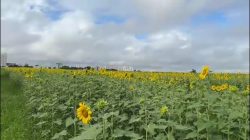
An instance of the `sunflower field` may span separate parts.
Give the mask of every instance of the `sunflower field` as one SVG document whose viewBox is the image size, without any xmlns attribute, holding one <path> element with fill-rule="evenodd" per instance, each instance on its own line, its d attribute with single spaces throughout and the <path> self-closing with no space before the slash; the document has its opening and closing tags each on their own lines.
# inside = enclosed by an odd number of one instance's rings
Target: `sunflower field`
<svg viewBox="0 0 250 140">
<path fill-rule="evenodd" d="M 249 74 L 235 73 L 236 74 L 222 73 L 209 73 L 209 67 L 204 67 L 200 73 L 155 72 L 130 72 L 98 70 L 69 70 L 55 69 L 33 68 L 5 68 L 1 71 L 7 71 L 14 77 L 23 77 L 20 80 L 24 94 L 27 98 L 25 105 L 29 113 L 28 118 L 32 125 L 30 130 L 33 140 L 45 140 L 49 139 L 58 140 L 176 140 L 192 139 L 201 140 L 249 140 Z"/>
</svg>

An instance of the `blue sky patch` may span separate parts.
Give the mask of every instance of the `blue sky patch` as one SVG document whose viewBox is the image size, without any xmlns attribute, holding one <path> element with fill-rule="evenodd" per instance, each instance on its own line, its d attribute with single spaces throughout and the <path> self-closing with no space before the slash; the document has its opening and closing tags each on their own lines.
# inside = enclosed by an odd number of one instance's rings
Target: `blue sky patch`
<svg viewBox="0 0 250 140">
<path fill-rule="evenodd" d="M 59 20 L 62 16 L 62 15 L 68 11 L 64 10 L 44 10 L 43 13 L 51 20 Z"/>
<path fill-rule="evenodd" d="M 64 14 L 70 10 L 68 10 L 63 8 L 59 5 L 58 1 L 54 0 L 48 0 L 48 4 L 52 6 L 53 7 L 47 7 L 39 5 L 30 5 L 29 8 L 30 10 L 34 10 L 35 8 L 40 10 L 43 14 L 51 20 L 54 21 L 59 20 L 62 16 Z"/>
<path fill-rule="evenodd" d="M 146 41 L 146 40 L 148 36 L 147 34 L 139 34 L 135 35 L 135 38 L 142 41 Z"/>
<path fill-rule="evenodd" d="M 191 24 L 194 26 L 198 26 L 204 24 L 213 24 L 217 26 L 227 26 L 231 23 L 229 23 L 229 19 L 226 17 L 224 13 L 220 12 L 214 12 L 206 14 L 201 14 L 193 17 L 191 20 Z"/>
<path fill-rule="evenodd" d="M 125 18 L 120 17 L 111 15 L 100 15 L 102 16 L 97 16 L 96 20 L 95 21 L 96 24 L 105 24 L 110 23 L 121 24 L 125 22 L 126 21 Z"/>
</svg>

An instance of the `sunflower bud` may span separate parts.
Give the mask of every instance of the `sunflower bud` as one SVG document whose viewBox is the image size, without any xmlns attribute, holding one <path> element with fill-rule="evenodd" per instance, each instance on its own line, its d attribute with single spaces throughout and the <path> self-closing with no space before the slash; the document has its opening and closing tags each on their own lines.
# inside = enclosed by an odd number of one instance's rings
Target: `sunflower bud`
<svg viewBox="0 0 250 140">
<path fill-rule="evenodd" d="M 168 107 L 166 106 L 162 106 L 160 110 L 160 114 L 161 116 L 165 115 L 168 111 Z"/>
<path fill-rule="evenodd" d="M 99 109 L 101 109 L 105 108 L 108 104 L 108 102 L 106 100 L 102 99 L 100 100 L 96 103 L 96 107 Z"/>
<path fill-rule="evenodd" d="M 238 91 L 238 87 L 234 86 L 229 86 L 229 90 L 232 92 L 234 92 Z"/>
</svg>

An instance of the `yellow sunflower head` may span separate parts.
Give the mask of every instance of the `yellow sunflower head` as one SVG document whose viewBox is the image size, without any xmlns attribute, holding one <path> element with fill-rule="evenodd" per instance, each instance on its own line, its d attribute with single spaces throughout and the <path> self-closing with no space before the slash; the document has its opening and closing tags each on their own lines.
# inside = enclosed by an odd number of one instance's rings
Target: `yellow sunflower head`
<svg viewBox="0 0 250 140">
<path fill-rule="evenodd" d="M 224 84 L 220 86 L 222 90 L 226 90 L 228 87 L 228 85 L 226 84 Z"/>
<path fill-rule="evenodd" d="M 82 121 L 83 124 L 89 124 L 92 119 L 92 112 L 90 108 L 85 104 L 81 102 L 80 104 L 79 102 L 79 108 L 77 110 L 77 115 L 78 119 Z"/>
<path fill-rule="evenodd" d="M 205 79 L 209 72 L 209 67 L 208 66 L 204 66 L 200 74 L 199 75 L 200 79 L 203 80 Z"/>
<path fill-rule="evenodd" d="M 223 90 L 221 86 L 217 86 L 216 89 L 216 91 L 222 91 Z"/>
<path fill-rule="evenodd" d="M 211 90 L 215 91 L 217 87 L 214 85 L 212 85 L 211 88 Z"/>
</svg>

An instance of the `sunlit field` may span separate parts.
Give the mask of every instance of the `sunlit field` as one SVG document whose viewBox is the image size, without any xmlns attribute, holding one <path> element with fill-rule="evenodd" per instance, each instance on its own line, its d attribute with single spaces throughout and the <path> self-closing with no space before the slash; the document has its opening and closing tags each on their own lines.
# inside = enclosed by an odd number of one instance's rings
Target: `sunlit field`
<svg viewBox="0 0 250 140">
<path fill-rule="evenodd" d="M 215 140 L 249 140 L 249 74 L 237 73 L 214 73 L 210 72 L 209 67 L 204 67 L 202 71 L 198 73 L 156 72 L 130 72 L 97 70 L 73 70 L 51 69 L 27 68 L 5 68 L 1 69 L 1 76 L 4 76 L 20 87 L 21 100 L 25 114 L 23 118 L 28 130 L 23 132 L 26 139 L 41 140 L 39 139 L 80 140 L 147 140 L 180 140 L 184 139 Z M 1 120 L 1 138 L 3 138 L 11 122 Z M 19 102 L 19 99 L 14 99 L 9 102 L 15 104 Z M 21 130 L 12 130 L 13 135 Z M 7 115 L 1 112 L 1 118 Z M 6 81 L 1 78 L 2 83 Z M 21 124 L 19 127 L 24 128 Z"/>
</svg>

